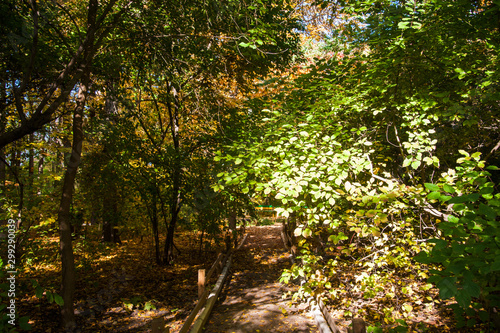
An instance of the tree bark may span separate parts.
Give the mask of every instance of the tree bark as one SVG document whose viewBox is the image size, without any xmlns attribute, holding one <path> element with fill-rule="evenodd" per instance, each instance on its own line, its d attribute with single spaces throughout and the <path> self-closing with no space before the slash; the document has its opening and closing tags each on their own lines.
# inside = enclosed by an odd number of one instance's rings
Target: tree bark
<svg viewBox="0 0 500 333">
<path fill-rule="evenodd" d="M 103 227 L 102 241 L 107 242 L 117 242 L 117 240 L 114 236 L 114 231 L 117 225 L 119 211 L 118 213 L 117 191 L 116 186 L 113 179 L 109 184 L 108 188 L 106 192 L 106 197 L 103 197 Z"/>
<path fill-rule="evenodd" d="M 73 136 L 72 151 L 64 177 L 61 200 L 58 214 L 60 239 L 60 251 L 62 263 L 62 277 L 61 292 L 64 303 L 61 312 L 63 325 L 66 330 L 73 330 L 76 326 L 73 304 L 75 287 L 75 268 L 71 234 L 71 228 L 70 209 L 72 201 L 75 181 L 77 172 L 81 159 L 82 146 L 84 138 L 83 127 L 83 113 L 86 100 L 89 81 L 90 82 L 88 69 L 82 78 L 82 82 L 79 87 L 76 106 L 74 111 L 73 122 Z"/>
<path fill-rule="evenodd" d="M 159 234 L 158 221 L 157 200 L 156 189 L 156 185 L 155 183 L 155 187 L 153 190 L 152 211 L 152 227 L 154 239 L 155 247 L 155 257 L 157 264 L 161 264 L 160 245 Z"/>
<path fill-rule="evenodd" d="M 228 248 L 232 245 L 229 243 L 233 243 L 234 249 L 237 245 L 238 236 L 237 233 L 237 212 L 233 210 L 229 215 L 228 220 L 228 225 L 230 232 L 230 238 L 231 238 L 228 243 Z"/>
<path fill-rule="evenodd" d="M 170 206 L 171 219 L 170 222 L 167 226 L 167 235 L 165 243 L 164 259 L 164 263 L 168 265 L 168 264 L 172 263 L 174 256 L 174 242 L 173 244 L 175 230 L 181 206 L 181 186 L 182 168 L 181 151 L 179 133 L 179 121 L 180 97 L 175 87 L 168 83 L 167 84 L 167 88 L 173 100 L 173 104 L 169 98 L 167 101 L 167 105 L 170 121 L 170 129 L 175 151 L 174 163 L 172 173 L 173 186 L 172 187 L 172 194 Z"/>
<path fill-rule="evenodd" d="M 108 171 L 109 186 L 108 184 L 106 191 L 106 196 L 102 198 L 103 200 L 103 229 L 102 240 L 105 242 L 109 242 L 120 243 L 119 238 L 114 236 L 117 235 L 117 227 L 119 220 L 118 197 L 117 178 L 114 168 L 113 168 Z M 118 104 L 115 98 L 115 85 L 114 80 L 110 79 L 106 84 L 108 92 L 105 99 L 105 113 L 106 121 L 112 124 L 116 116 L 118 108 Z M 113 149 L 110 143 L 106 142 L 104 145 L 104 165 L 107 165 L 111 163 L 111 158 L 108 153 Z"/>
</svg>

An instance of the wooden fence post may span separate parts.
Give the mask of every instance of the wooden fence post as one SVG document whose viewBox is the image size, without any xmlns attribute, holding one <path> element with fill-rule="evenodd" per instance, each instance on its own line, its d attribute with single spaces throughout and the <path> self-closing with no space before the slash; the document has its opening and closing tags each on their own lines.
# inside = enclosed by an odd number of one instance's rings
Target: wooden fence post
<svg viewBox="0 0 500 333">
<path fill-rule="evenodd" d="M 169 327 L 165 328 L 165 322 L 163 317 L 157 317 L 152 320 L 152 333 L 169 333 Z"/>
<path fill-rule="evenodd" d="M 199 269 L 198 272 L 198 297 L 200 300 L 205 291 L 205 269 Z"/>
<path fill-rule="evenodd" d="M 354 318 L 352 322 L 352 328 L 348 328 L 348 333 L 366 333 L 366 325 L 363 319 L 359 318 Z"/>
</svg>

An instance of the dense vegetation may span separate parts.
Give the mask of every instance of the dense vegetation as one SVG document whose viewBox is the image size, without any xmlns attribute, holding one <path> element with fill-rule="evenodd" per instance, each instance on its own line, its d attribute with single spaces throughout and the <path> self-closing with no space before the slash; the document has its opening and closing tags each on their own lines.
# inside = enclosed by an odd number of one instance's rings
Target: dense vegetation
<svg viewBox="0 0 500 333">
<path fill-rule="evenodd" d="M 234 232 L 236 219 L 251 213 L 256 204 L 273 205 L 283 217 L 301 262 L 283 273 L 283 282 L 301 276 L 308 279 L 294 298 L 314 295 L 345 309 L 345 315 L 368 316 L 381 324 L 409 324 L 418 305 L 434 286 L 455 312 L 457 327 L 485 330 L 499 324 L 500 290 L 500 196 L 498 192 L 500 132 L 499 54 L 500 42 L 500 6 L 497 1 L 445 0 L 311 1 L 265 0 L 248 1 L 96 1 L 44 2 L 7 0 L 0 5 L 1 36 L 0 149 L 1 220 L 17 220 L 15 266 L 21 272 L 31 261 L 36 238 L 59 232 L 62 285 L 61 293 L 46 292 L 47 297 L 61 305 L 64 327 L 74 327 L 73 297 L 76 279 L 73 240 L 84 224 L 100 224 L 103 242 L 120 242 L 119 234 L 150 237 L 155 249 L 152 259 L 158 266 L 175 263 L 175 235 L 178 228 L 198 231 L 221 242 L 228 230 Z M 381 305 L 372 313 L 369 307 L 353 307 L 344 296 L 347 289 Z"/>
</svg>

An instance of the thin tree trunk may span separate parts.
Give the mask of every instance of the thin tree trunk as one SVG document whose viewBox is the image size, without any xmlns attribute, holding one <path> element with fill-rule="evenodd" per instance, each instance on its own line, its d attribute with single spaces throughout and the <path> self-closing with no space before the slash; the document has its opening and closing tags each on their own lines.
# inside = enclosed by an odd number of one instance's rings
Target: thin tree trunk
<svg viewBox="0 0 500 333">
<path fill-rule="evenodd" d="M 118 199 L 117 176 L 113 167 L 108 173 L 109 184 L 106 190 L 106 194 L 103 198 L 103 229 L 102 240 L 105 242 L 119 242 L 119 239 L 114 235 L 117 235 L 117 230 L 115 229 L 118 225 L 119 220 Z M 105 103 L 106 121 L 112 123 L 115 118 L 118 108 L 118 104 L 114 96 L 115 94 L 115 84 L 112 79 L 107 82 L 108 92 L 106 96 Z M 104 150 L 106 152 L 104 164 L 106 165 L 111 163 L 111 158 L 108 153 L 113 149 L 109 143 L 105 143 Z"/>
<path fill-rule="evenodd" d="M 237 241 L 238 237 L 237 232 L 237 212 L 235 211 L 231 211 L 231 212 L 228 219 L 229 228 L 231 235 L 233 246 L 236 247 L 237 245 Z M 231 240 L 228 242 L 231 243 Z"/>
<path fill-rule="evenodd" d="M 164 255 L 164 263 L 168 265 L 172 263 L 174 256 L 174 235 L 176 227 L 181 206 L 180 195 L 181 195 L 180 184 L 181 171 L 180 170 L 180 164 L 176 165 L 176 169 L 174 172 L 174 182 L 172 191 L 171 214 L 171 218 L 170 222 L 167 226 L 167 235 L 165 243 Z"/>
<path fill-rule="evenodd" d="M 205 229 L 203 229 L 200 236 L 199 245 L 199 252 L 198 257 L 201 258 L 202 254 L 203 238 L 204 240 Z"/>
<path fill-rule="evenodd" d="M 115 182 L 115 177 L 112 177 L 112 181 L 109 183 L 108 188 L 105 195 L 102 199 L 103 199 L 103 231 L 102 240 L 105 242 L 117 242 L 117 239 L 115 239 L 114 234 L 115 227 L 117 226 L 118 217 L 119 211 L 118 213 L 117 191 Z"/>
<path fill-rule="evenodd" d="M 64 303 L 61 312 L 63 325 L 66 330 L 73 330 L 76 326 L 73 303 L 75 287 L 75 268 L 71 234 L 71 228 L 70 209 L 72 201 L 76 175 L 81 159 L 82 146 L 84 138 L 83 129 L 83 113 L 86 100 L 88 84 L 90 80 L 88 70 L 82 78 L 77 98 L 77 103 L 74 111 L 73 124 L 73 136 L 72 151 L 64 177 L 60 206 L 58 215 L 60 235 L 60 249 L 62 264 L 62 279 L 61 292 Z"/>
<path fill-rule="evenodd" d="M 32 132 L 29 136 L 30 147 L 29 151 L 28 174 L 28 189 L 27 194 L 28 198 L 27 203 L 28 209 L 31 209 L 33 205 L 34 199 L 34 194 L 35 192 L 33 187 L 34 181 L 34 157 L 35 153 L 32 145 L 30 144 L 34 142 L 34 135 Z"/>
<path fill-rule="evenodd" d="M 156 189 L 157 188 L 153 189 L 152 211 L 152 226 L 154 238 L 155 246 L 155 256 L 157 264 L 161 264 L 160 246 L 159 233 L 158 222 L 157 201 Z"/>
<path fill-rule="evenodd" d="M 175 151 L 175 155 L 172 178 L 173 178 L 172 197 L 170 206 L 171 214 L 171 220 L 167 227 L 167 235 L 165 243 L 164 259 L 164 263 L 168 265 L 168 264 L 172 263 L 174 256 L 173 249 L 174 251 L 174 242 L 173 244 L 175 230 L 181 206 L 181 187 L 182 167 L 179 128 L 179 114 L 180 104 L 179 99 L 180 97 L 175 87 L 167 83 L 167 88 L 171 95 L 174 102 L 172 106 L 171 99 L 167 100 L 167 108 L 169 113 L 170 123 L 170 129 Z"/>
<path fill-rule="evenodd" d="M 22 215 L 24 207 L 24 189 L 25 185 L 19 176 L 20 167 L 21 163 L 20 158 L 21 160 L 21 153 L 18 147 L 18 142 L 15 142 L 14 149 L 12 153 L 12 160 L 10 168 L 11 172 L 15 179 L 18 185 L 19 200 L 18 205 L 18 216 L 19 220 L 22 220 Z"/>
<path fill-rule="evenodd" d="M 174 257 L 174 251 L 173 253 L 174 247 L 173 243 L 175 230 L 175 224 L 171 222 L 175 220 L 172 219 L 167 229 L 167 235 L 165 243 L 165 251 L 164 262 L 166 265 L 170 265 L 173 261 Z"/>
</svg>

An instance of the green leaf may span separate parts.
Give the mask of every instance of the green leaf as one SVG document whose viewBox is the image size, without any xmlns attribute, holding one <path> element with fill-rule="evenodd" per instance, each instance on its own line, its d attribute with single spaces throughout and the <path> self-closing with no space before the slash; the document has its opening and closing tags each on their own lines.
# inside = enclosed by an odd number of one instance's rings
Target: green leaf
<svg viewBox="0 0 500 333">
<path fill-rule="evenodd" d="M 457 294 L 457 288 L 455 284 L 455 279 L 451 277 L 446 277 L 437 283 L 437 286 L 439 289 L 440 298 L 445 299 L 447 299 L 453 297 Z"/>
<path fill-rule="evenodd" d="M 422 25 L 421 23 L 417 22 L 412 22 L 411 27 L 411 28 L 416 29 L 416 30 L 421 29 Z"/>
<path fill-rule="evenodd" d="M 448 184 L 444 184 L 443 187 L 444 191 L 448 192 L 448 193 L 452 194 L 456 193 L 456 191 L 454 187 Z"/>
<path fill-rule="evenodd" d="M 490 267 L 490 271 L 492 272 L 496 271 L 500 271 L 500 259 L 498 256 Z"/>
<path fill-rule="evenodd" d="M 472 154 L 471 157 L 475 159 L 477 162 L 480 158 L 481 154 L 481 152 L 476 152 Z"/>
<path fill-rule="evenodd" d="M 490 220 L 495 220 L 497 216 L 497 215 L 496 211 L 492 208 L 486 205 L 481 203 L 479 206 L 479 213 L 483 214 L 485 216 Z"/>
<path fill-rule="evenodd" d="M 472 297 L 476 297 L 476 298 L 480 296 L 480 292 L 481 292 L 479 285 L 478 285 L 474 282 L 472 280 L 466 279 L 468 280 L 465 280 L 463 287 L 466 292 Z"/>
<path fill-rule="evenodd" d="M 463 290 L 460 290 L 456 293 L 455 298 L 457 302 L 461 307 L 465 309 L 469 307 L 471 301 L 471 297 L 468 293 Z"/>
<path fill-rule="evenodd" d="M 377 213 L 377 210 L 370 210 L 366 212 L 365 216 L 369 218 L 370 218 L 374 217 Z"/>
<path fill-rule="evenodd" d="M 304 229 L 302 233 L 303 237 L 307 237 L 306 238 L 311 236 L 312 235 L 312 231 L 308 228 Z"/>
<path fill-rule="evenodd" d="M 448 245 L 448 242 L 444 240 L 440 239 L 432 239 L 428 241 L 430 242 L 428 243 L 434 243 L 435 245 L 433 249 L 434 250 L 440 250 L 444 248 Z"/>
<path fill-rule="evenodd" d="M 467 207 L 463 204 L 459 203 L 460 204 L 454 204 L 452 208 L 453 210 L 459 212 L 457 211 L 461 211 L 465 209 Z"/>
<path fill-rule="evenodd" d="M 410 22 L 399 22 L 398 24 L 398 28 L 404 30 L 405 30 L 409 28 Z"/>
<path fill-rule="evenodd" d="M 29 317 L 27 316 L 22 316 L 24 317 L 20 317 L 18 323 L 19 321 L 19 328 L 24 331 L 28 331 L 32 330 L 32 326 L 33 325 L 29 324 Z"/>
<path fill-rule="evenodd" d="M 430 200 L 436 200 L 440 198 L 441 196 L 440 192 L 432 192 L 428 194 L 427 197 Z"/>
<path fill-rule="evenodd" d="M 36 297 L 38 298 L 42 298 L 43 294 L 43 288 L 41 286 L 37 285 L 35 292 Z"/>
<path fill-rule="evenodd" d="M 58 294 L 54 294 L 54 297 L 55 303 L 59 305 L 59 306 L 63 306 L 64 305 L 64 301 L 62 297 Z"/>
<path fill-rule="evenodd" d="M 466 157 L 470 157 L 469 153 L 464 150 L 459 150 L 458 152 Z M 465 73 L 462 69 L 458 68 L 456 68 L 455 71 L 461 73 Z"/>
<path fill-rule="evenodd" d="M 424 186 L 429 190 L 435 192 L 440 191 L 440 190 L 439 186 L 431 183 L 425 183 Z"/>
</svg>

